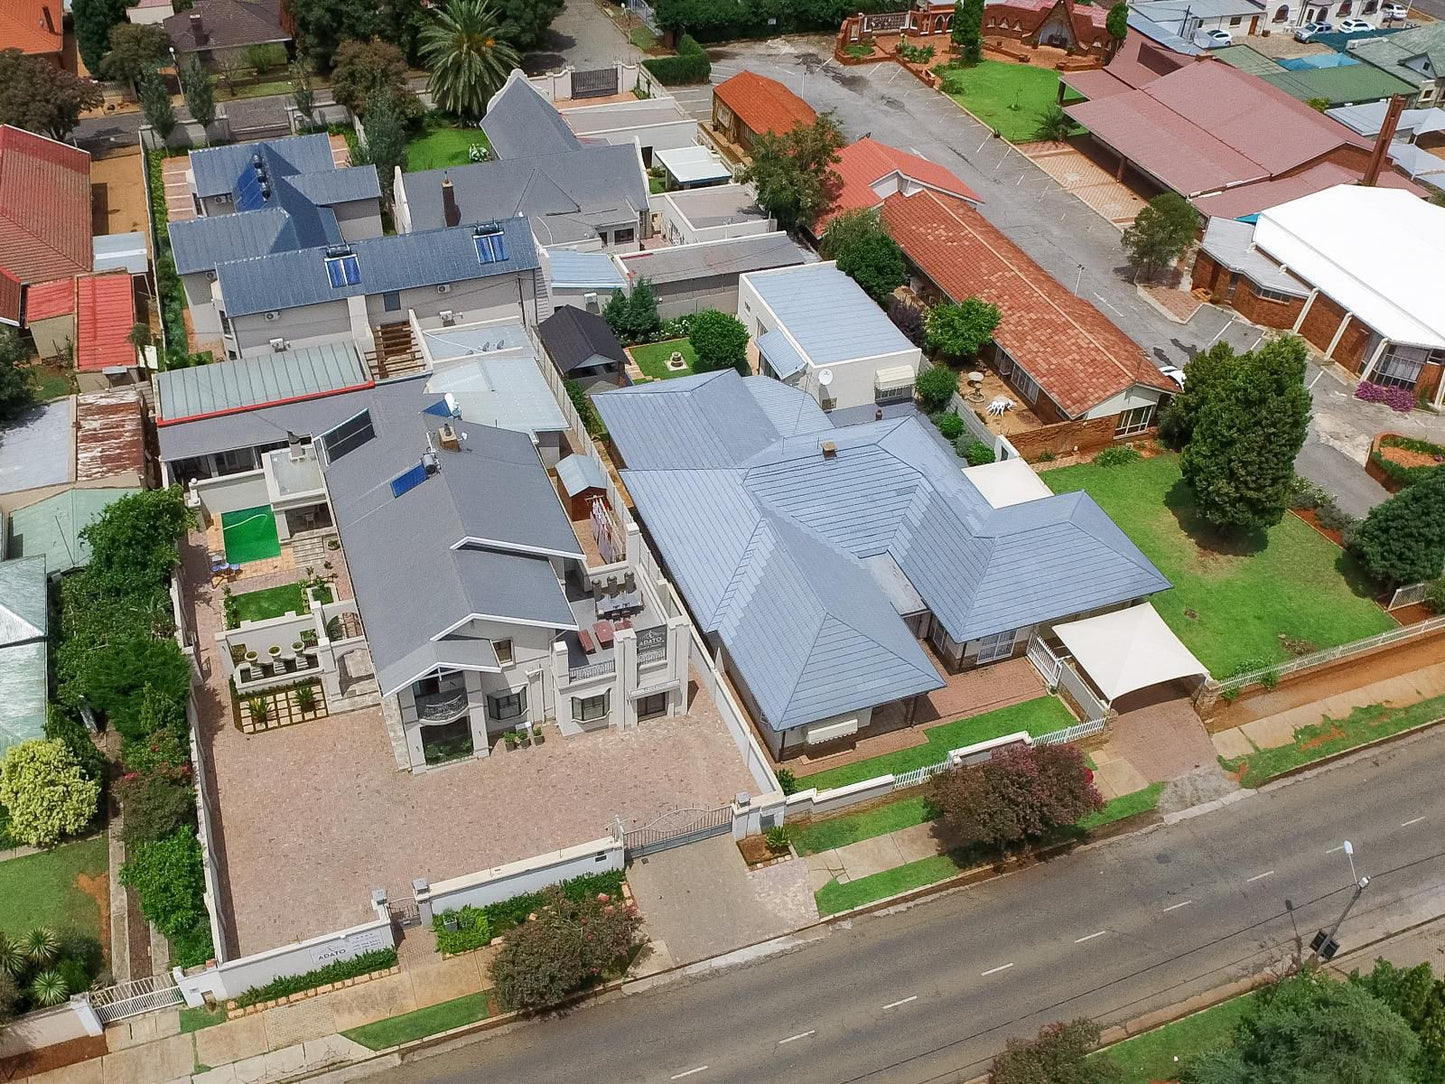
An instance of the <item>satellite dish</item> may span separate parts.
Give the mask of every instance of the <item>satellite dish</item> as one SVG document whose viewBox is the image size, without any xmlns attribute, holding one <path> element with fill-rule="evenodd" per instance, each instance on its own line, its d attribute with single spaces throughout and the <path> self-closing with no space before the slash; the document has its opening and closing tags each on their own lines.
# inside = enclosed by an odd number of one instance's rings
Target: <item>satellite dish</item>
<svg viewBox="0 0 1445 1084">
<path fill-rule="evenodd" d="M 825 387 L 830 386 L 834 379 L 834 375 L 831 369 L 825 368 L 818 372 L 818 382 L 820 386 Z"/>
</svg>

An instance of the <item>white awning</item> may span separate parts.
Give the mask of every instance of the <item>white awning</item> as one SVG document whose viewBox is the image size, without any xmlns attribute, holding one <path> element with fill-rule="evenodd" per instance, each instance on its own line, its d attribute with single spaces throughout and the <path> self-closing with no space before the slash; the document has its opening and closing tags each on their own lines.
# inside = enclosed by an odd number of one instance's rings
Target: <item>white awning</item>
<svg viewBox="0 0 1445 1084">
<path fill-rule="evenodd" d="M 1148 602 L 1093 618 L 1053 626 L 1054 631 L 1066 646 L 1076 662 L 1110 701 L 1126 693 L 1177 678 L 1208 674 L 1207 670 L 1168 627 Z"/>
<path fill-rule="evenodd" d="M 806 728 L 806 743 L 810 745 L 823 743 L 852 735 L 859 729 L 857 716 L 820 725 L 814 724 Z"/>
<path fill-rule="evenodd" d="M 896 390 L 913 386 L 916 376 L 914 368 L 908 365 L 900 365 L 877 370 L 875 376 L 875 389 L 881 391 Z"/>
</svg>

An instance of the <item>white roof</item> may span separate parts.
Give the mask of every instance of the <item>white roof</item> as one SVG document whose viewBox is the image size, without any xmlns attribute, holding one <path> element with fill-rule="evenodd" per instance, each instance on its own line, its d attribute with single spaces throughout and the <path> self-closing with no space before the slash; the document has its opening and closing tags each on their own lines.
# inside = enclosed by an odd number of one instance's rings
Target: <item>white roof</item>
<svg viewBox="0 0 1445 1084">
<path fill-rule="evenodd" d="M 655 150 L 654 155 L 680 184 L 696 184 L 704 181 L 731 180 L 732 174 L 721 158 L 709 148 L 697 145 L 687 147 Z"/>
<path fill-rule="evenodd" d="M 1054 632 L 1063 642 L 1075 660 L 1109 701 L 1127 693 L 1173 679 L 1208 674 L 1207 670 L 1168 627 L 1149 603 L 1144 603 L 1095 617 L 1054 626 Z"/>
<path fill-rule="evenodd" d="M 1261 212 L 1253 243 L 1299 278 L 1319 290 L 1384 337 L 1395 342 L 1432 348 L 1445 348 L 1445 260 L 1445 208 L 1436 207 L 1404 190 L 1341 184 Z"/>
<path fill-rule="evenodd" d="M 1039 478 L 1026 461 L 1021 458 L 1010 459 L 964 468 L 962 472 L 993 509 L 1000 508 L 1052 496 L 1052 491 Z"/>
</svg>

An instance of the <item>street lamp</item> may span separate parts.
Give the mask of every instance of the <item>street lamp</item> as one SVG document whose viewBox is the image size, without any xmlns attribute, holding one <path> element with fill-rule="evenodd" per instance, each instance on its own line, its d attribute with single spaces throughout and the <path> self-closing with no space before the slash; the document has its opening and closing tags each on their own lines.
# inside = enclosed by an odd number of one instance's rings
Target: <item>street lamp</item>
<svg viewBox="0 0 1445 1084">
<path fill-rule="evenodd" d="M 1350 865 L 1354 889 L 1341 914 L 1329 931 L 1319 930 L 1311 943 L 1310 961 L 1317 959 L 1330 960 L 1337 952 L 1340 946 L 1335 939 L 1335 935 L 1369 883 L 1369 877 L 1357 875 L 1353 862 L 1353 846 L 1347 839 L 1342 846 Z"/>
</svg>

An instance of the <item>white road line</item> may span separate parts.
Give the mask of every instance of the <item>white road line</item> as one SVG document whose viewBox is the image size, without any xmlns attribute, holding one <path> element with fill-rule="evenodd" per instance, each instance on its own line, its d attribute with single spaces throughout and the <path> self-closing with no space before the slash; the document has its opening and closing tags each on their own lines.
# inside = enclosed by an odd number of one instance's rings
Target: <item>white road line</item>
<svg viewBox="0 0 1445 1084">
<path fill-rule="evenodd" d="M 1102 930 L 1095 933 L 1076 939 L 1075 944 L 1083 943 L 1103 935 L 1108 931 Z"/>
<path fill-rule="evenodd" d="M 1421 817 L 1417 817 L 1402 823 L 1400 827 L 1408 827 L 1421 822 L 1426 818 L 1422 816 Z"/>
<path fill-rule="evenodd" d="M 1164 908 L 1163 911 L 1165 913 L 1190 905 L 1193 900 L 1187 900 Z"/>
<path fill-rule="evenodd" d="M 917 1000 L 918 995 L 913 995 L 882 1006 L 885 1011 L 896 1008 L 913 1001 Z"/>
<path fill-rule="evenodd" d="M 1263 879 L 1274 874 L 1275 870 L 1272 869 L 1262 873 L 1251 877 L 1247 879 L 1247 883 L 1249 883 Z"/>
<path fill-rule="evenodd" d="M 981 973 L 981 977 L 986 977 L 1009 969 L 1013 967 L 1013 962 L 988 970 Z"/>
<path fill-rule="evenodd" d="M 815 1034 L 815 1030 L 810 1030 L 805 1032 L 793 1035 L 787 1038 L 778 1041 L 778 1045 L 783 1045 L 805 1038 L 809 1037 Z"/>
<path fill-rule="evenodd" d="M 1343 851 L 1345 845 L 1341 845 L 1337 846 L 1330 849 L 1325 852 L 1327 854 L 1331 854 Z"/>
<path fill-rule="evenodd" d="M 670 1079 L 675 1081 L 707 1070 L 710 1066 L 703 1065 L 672 1076 Z"/>
</svg>

